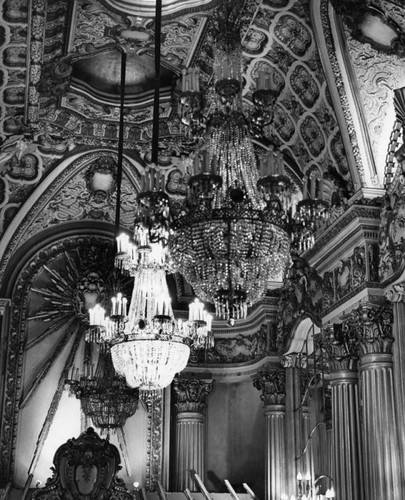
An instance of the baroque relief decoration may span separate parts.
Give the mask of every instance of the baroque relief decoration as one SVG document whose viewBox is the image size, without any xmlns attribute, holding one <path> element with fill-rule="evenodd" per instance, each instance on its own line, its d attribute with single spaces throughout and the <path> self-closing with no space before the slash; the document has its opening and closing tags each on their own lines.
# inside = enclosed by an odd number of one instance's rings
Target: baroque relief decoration
<svg viewBox="0 0 405 500">
<path fill-rule="evenodd" d="M 39 474 L 45 466 L 44 457 L 54 441 L 59 439 L 81 420 L 70 413 L 80 409 L 79 402 L 75 405 L 65 389 L 65 382 L 71 371 L 97 364 L 98 355 L 96 348 L 84 348 L 85 332 L 88 319 L 88 308 L 109 295 L 114 282 L 109 271 L 113 271 L 113 251 L 111 238 L 82 237 L 66 238 L 60 243 L 54 243 L 43 249 L 27 262 L 20 274 L 13 293 L 13 308 L 7 358 L 7 385 L 5 393 L 7 411 L 3 414 L 0 464 L 1 480 L 6 482 L 13 470 L 17 483 L 27 476 L 26 466 L 18 460 L 14 462 L 16 450 L 22 446 L 32 458 L 31 469 Z M 128 457 L 145 464 L 145 487 L 153 489 L 156 481 L 161 477 L 163 409 L 162 397 L 147 402 L 148 413 L 139 409 L 136 414 L 128 418 L 124 425 L 132 437 L 130 443 L 125 437 L 124 428 L 118 429 L 117 434 L 111 437 L 119 447 L 125 466 L 122 475 L 135 481 Z M 60 412 L 71 415 L 63 430 L 59 429 L 56 435 L 54 426 Z M 32 406 L 37 404 L 39 398 L 41 402 L 41 409 L 34 424 L 27 422 Z M 153 448 L 142 445 L 143 435 L 154 443 Z M 139 434 L 134 429 L 145 427 Z M 142 456 L 135 458 L 141 452 Z"/>
<path fill-rule="evenodd" d="M 32 28 L 37 42 L 31 47 L 30 86 L 28 109 L 28 126 L 34 127 L 41 142 L 42 151 L 50 148 L 56 154 L 66 152 L 75 145 L 114 146 L 118 138 L 118 94 L 111 93 L 110 103 L 106 104 L 107 90 L 103 90 L 103 98 L 90 90 L 99 74 L 84 79 L 90 83 L 84 88 L 79 81 L 84 71 L 92 71 L 92 60 L 98 57 L 108 58 L 118 70 L 120 54 L 99 56 L 106 46 L 118 43 L 128 51 L 128 84 L 125 108 L 126 114 L 124 137 L 126 148 L 137 149 L 148 162 L 151 136 L 151 109 L 149 105 L 140 108 L 131 97 L 132 65 L 138 57 L 152 57 L 153 42 L 150 6 L 145 7 L 145 15 L 132 16 L 121 6 L 112 11 L 105 8 L 106 2 L 76 0 L 73 18 L 69 8 L 56 8 L 57 1 L 53 0 L 56 14 L 52 16 L 45 14 L 39 1 L 35 0 L 33 6 Z M 243 35 L 244 53 L 247 70 L 244 96 L 250 101 L 259 67 L 265 67 L 274 72 L 274 77 L 282 91 L 275 113 L 274 128 L 268 131 L 303 172 L 307 163 L 312 160 L 323 170 L 327 165 L 335 171 L 337 176 L 347 180 L 348 172 L 342 140 L 334 110 L 329 101 L 327 86 L 316 50 L 308 6 L 296 0 L 285 4 L 262 2 L 257 10 L 255 2 L 246 2 L 241 16 L 246 19 Z M 162 68 L 171 71 L 175 79 L 179 80 L 183 67 L 194 65 L 200 69 L 202 82 L 209 82 L 212 74 L 212 56 L 208 16 L 214 2 L 207 2 L 182 9 L 181 2 L 169 5 L 176 13 L 176 18 L 169 15 L 163 21 Z M 162 155 L 167 155 L 170 166 L 170 155 L 180 156 L 187 146 L 184 131 L 163 84 L 161 107 L 161 141 Z M 18 15 L 28 21 L 26 13 L 13 10 L 6 1 L 8 18 L 15 19 Z M 22 128 L 17 119 L 7 130 Z M 48 49 L 42 61 L 40 55 L 46 41 Z M 66 38 L 68 31 L 73 34 L 68 45 Z M 19 58 L 17 52 L 12 60 L 17 62 Z M 20 105 L 25 105 L 23 95 Z M 58 36 L 53 35 L 57 26 Z"/>
<path fill-rule="evenodd" d="M 112 496 L 118 500 L 130 500 L 132 496 L 125 486 L 124 482 L 117 477 L 120 466 L 120 456 L 117 448 L 106 440 L 99 437 L 91 427 L 77 438 L 71 439 L 57 449 L 53 462 L 53 476 L 47 480 L 44 488 L 36 489 L 31 498 L 47 500 L 58 498 L 78 499 L 83 497 L 105 499 Z"/>
<path fill-rule="evenodd" d="M 3 256 L 0 266 L 0 275 L 3 273 L 8 260 L 19 247 L 31 238 L 47 228 L 63 223 L 91 220 L 105 223 L 114 224 L 115 216 L 115 203 L 116 193 L 114 189 L 116 154 L 109 151 L 92 151 L 81 156 L 67 165 L 47 188 L 39 194 L 35 203 L 27 212 L 18 230 L 10 241 L 6 252 Z M 135 165 L 125 157 L 123 163 L 124 168 L 121 198 L 121 226 L 132 230 L 135 214 L 135 201 L 139 186 L 140 175 Z M 89 184 L 88 174 L 99 169 L 103 163 L 106 168 L 106 162 L 110 173 L 105 173 L 98 177 L 98 181 L 103 182 L 97 191 Z M 24 200 L 20 199 L 18 205 L 13 197 L 14 203 L 8 203 L 0 212 L 0 216 L 6 217 L 8 210 L 20 208 Z"/>
<path fill-rule="evenodd" d="M 252 363 L 259 360 L 267 355 L 267 345 L 270 325 L 266 324 L 262 324 L 257 332 L 250 335 L 243 335 L 241 334 L 227 338 L 216 337 L 214 346 L 205 352 L 198 350 L 192 350 L 189 363 L 190 365 L 201 364 L 207 364 L 224 365 L 244 363 Z"/>
<path fill-rule="evenodd" d="M 345 34 L 348 46 L 348 53 L 359 93 L 359 97 L 369 133 L 375 165 L 382 165 L 384 161 L 386 152 L 380 147 L 381 143 L 388 144 L 392 126 L 395 120 L 393 100 L 393 90 L 405 86 L 405 77 L 402 70 L 405 45 L 403 21 L 397 41 L 393 41 L 394 47 L 385 53 L 368 43 L 362 43 L 346 25 Z M 384 12 L 383 19 L 389 23 L 391 13 L 396 12 L 396 19 L 405 15 L 405 9 L 388 1 L 383 4 Z M 339 9 L 345 10 L 345 2 L 335 2 L 340 4 Z M 382 181 L 382 171 L 376 172 Z M 358 8 L 354 7 L 349 15 L 356 12 Z M 369 9 L 364 1 L 362 9 Z M 376 7 L 381 3 L 376 1 Z"/>
<path fill-rule="evenodd" d="M 286 279 L 280 291 L 279 310 L 277 326 L 277 344 L 280 350 L 290 337 L 293 329 L 299 320 L 307 316 L 313 319 L 316 324 L 320 324 L 320 317 L 323 306 L 323 286 L 322 279 L 312 267 L 302 258 L 297 256 L 293 256 L 293 264 L 289 271 Z"/>
<path fill-rule="evenodd" d="M 265 406 L 272 405 L 284 405 L 286 397 L 286 373 L 284 368 L 269 370 L 271 369 L 266 369 L 260 370 L 254 378 L 253 383 L 254 387 L 262 392 L 261 396 L 260 396 Z"/>
<path fill-rule="evenodd" d="M 202 413 L 206 407 L 207 403 L 206 404 L 207 395 L 213 390 L 213 380 L 201 379 L 175 378 L 172 387 L 172 392 L 175 406 L 177 413 L 188 412 L 195 412 Z"/>
<path fill-rule="evenodd" d="M 343 321 L 342 327 L 338 327 L 337 331 L 334 337 L 337 342 L 344 345 L 344 352 L 341 354 L 355 356 L 356 348 L 358 355 L 392 353 L 392 345 L 394 341 L 392 329 L 393 321 L 393 309 L 391 304 L 386 303 L 379 307 L 368 303 L 361 303 L 358 308 L 354 309 L 347 315 L 342 317 Z"/>
</svg>

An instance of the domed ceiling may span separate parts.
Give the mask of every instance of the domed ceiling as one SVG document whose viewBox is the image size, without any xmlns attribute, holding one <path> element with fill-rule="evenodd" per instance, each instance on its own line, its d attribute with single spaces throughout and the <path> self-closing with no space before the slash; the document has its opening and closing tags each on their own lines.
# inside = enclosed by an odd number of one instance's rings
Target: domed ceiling
<svg viewBox="0 0 405 500">
<path fill-rule="evenodd" d="M 41 181 L 55 157 L 61 158 L 76 148 L 117 148 L 118 138 L 121 56 L 123 48 L 127 54 L 125 101 L 124 147 L 126 151 L 148 163 L 150 159 L 152 131 L 152 110 L 154 86 L 154 0 L 75 0 L 71 2 L 48 0 L 46 12 L 39 0 L 33 1 L 31 15 L 20 1 L 5 0 L 0 35 L 2 99 L 0 103 L 0 136 L 4 143 L 4 155 L 14 143 L 25 147 L 24 168 L 13 166 L 3 170 L 0 180 L 0 234 L 26 198 Z M 391 88 L 404 85 L 401 58 L 397 53 L 384 57 L 368 44 L 355 40 L 337 16 L 328 0 L 243 0 L 241 9 L 244 68 L 243 98 L 248 112 L 252 111 L 252 96 L 259 70 L 271 70 L 274 83 L 280 91 L 273 124 L 266 132 L 284 152 L 299 185 L 305 172 L 314 167 L 332 176 L 346 188 L 348 196 L 367 184 L 381 189 L 382 178 L 376 168 L 367 176 L 374 163 L 383 171 L 385 151 L 379 145 L 388 138 L 393 122 L 393 106 L 389 94 Z M 198 67 L 200 74 L 200 82 L 205 89 L 212 83 L 213 45 L 210 23 L 215 1 L 163 0 L 163 19 L 161 33 L 160 153 L 162 165 L 168 169 L 168 187 L 172 194 L 184 195 L 184 185 L 177 167 L 194 149 L 178 116 L 178 99 L 183 68 Z M 400 25 L 403 9 L 397 1 L 379 0 L 375 6 L 390 12 L 390 16 Z M 34 143 L 18 142 L 27 129 L 34 136 Z M 336 30 L 347 40 L 337 50 L 334 35 Z M 343 61 L 351 68 L 343 75 L 342 50 L 349 50 Z M 27 55 L 26 33 L 32 34 Z M 355 97 L 348 99 L 349 89 Z M 364 152 L 368 146 L 369 158 Z"/>
</svg>

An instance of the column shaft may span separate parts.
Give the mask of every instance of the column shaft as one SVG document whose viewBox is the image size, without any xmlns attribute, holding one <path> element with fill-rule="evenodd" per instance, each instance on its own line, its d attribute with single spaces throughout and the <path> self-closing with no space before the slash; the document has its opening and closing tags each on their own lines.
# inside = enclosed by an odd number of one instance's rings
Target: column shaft
<svg viewBox="0 0 405 500">
<path fill-rule="evenodd" d="M 285 456 L 285 409 L 284 405 L 267 405 L 264 412 L 266 421 L 266 498 L 269 500 L 279 500 L 283 494 L 287 494 L 285 473 L 286 469 Z"/>
<path fill-rule="evenodd" d="M 393 330 L 394 343 L 393 344 L 393 376 L 395 383 L 394 388 L 396 411 L 398 426 L 400 452 L 400 456 L 405 457 L 405 425 L 398 425 L 404 421 L 405 411 L 405 336 L 404 332 L 405 324 L 405 302 L 395 302 L 393 306 L 394 321 Z M 401 461 L 401 482 L 405 485 L 405 461 Z"/>
<path fill-rule="evenodd" d="M 296 367 L 288 367 L 286 370 L 286 428 L 290 430 L 286 434 L 286 440 L 287 486 L 288 494 L 295 493 L 297 486 L 297 474 L 301 465 L 297 461 L 297 457 L 301 456 L 302 426 L 301 413 L 300 408 L 301 400 L 300 369 Z"/>
<path fill-rule="evenodd" d="M 203 379 L 179 379 L 174 380 L 172 385 L 174 406 L 176 410 L 176 435 L 174 455 L 174 472 L 173 483 L 174 491 L 183 491 L 187 488 L 193 491 L 197 490 L 193 473 L 197 473 L 204 482 L 205 478 L 205 462 L 206 446 L 205 423 L 204 411 L 206 407 L 206 402 L 207 394 L 213 389 L 213 380 Z"/>
<path fill-rule="evenodd" d="M 336 490 L 341 498 L 347 500 L 364 500 L 364 493 L 362 475 L 362 461 L 360 431 L 359 409 L 358 376 L 357 372 L 343 370 L 331 373 L 332 403 L 332 425 L 333 439 L 332 448 L 334 456 L 333 465 L 333 474 Z"/>
<path fill-rule="evenodd" d="M 383 498 L 390 498 L 395 499 L 403 498 L 400 476 L 400 462 L 398 452 L 398 432 L 394 404 L 394 399 L 392 361 L 392 355 L 385 353 L 364 354 L 361 359 L 361 380 L 363 407 L 363 439 L 365 482 L 365 497 L 369 500 L 379 500 Z"/>
<path fill-rule="evenodd" d="M 195 482 L 191 472 L 195 471 L 201 478 L 205 478 L 205 439 L 204 416 L 200 413 L 185 412 L 176 414 L 176 445 L 175 468 L 176 472 L 175 479 L 175 491 L 184 491 L 185 487 L 195 491 Z"/>
</svg>

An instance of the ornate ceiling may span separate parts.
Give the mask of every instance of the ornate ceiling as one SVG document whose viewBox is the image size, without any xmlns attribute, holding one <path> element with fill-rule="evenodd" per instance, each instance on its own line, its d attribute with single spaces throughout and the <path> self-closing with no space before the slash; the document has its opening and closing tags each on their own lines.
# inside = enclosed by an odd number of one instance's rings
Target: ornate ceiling
<svg viewBox="0 0 405 500">
<path fill-rule="evenodd" d="M 95 247 L 92 235 L 102 236 L 100 246 L 111 240 L 116 195 L 113 186 L 101 196 L 94 184 L 94 166 L 115 158 L 118 140 L 121 57 L 123 47 L 128 55 L 125 92 L 124 157 L 121 215 L 121 224 L 130 230 L 134 216 L 134 202 L 145 166 L 150 161 L 154 64 L 154 0 L 4 0 L 0 25 L 0 230 L 0 280 L 18 306 L 12 311 L 12 348 L 23 347 L 8 368 L 11 374 L 18 373 L 24 355 L 27 368 L 23 379 L 10 375 L 16 400 L 9 404 L 7 426 L 11 428 L 18 397 L 22 400 L 24 425 L 18 446 L 36 455 L 40 469 L 49 463 L 41 448 L 49 435 L 56 440 L 56 429 L 50 423 L 73 404 L 63 396 L 63 381 L 72 349 L 80 354 L 77 339 L 80 326 L 76 294 L 65 296 L 83 278 L 75 260 L 83 246 Z M 270 69 L 280 94 L 276 104 L 274 124 L 266 129 L 266 137 L 256 144 L 259 153 L 270 137 L 285 152 L 290 172 L 299 188 L 306 172 L 315 167 L 339 185 L 347 197 L 371 187 L 374 195 L 382 193 L 384 163 L 394 119 L 392 96 L 395 88 L 405 85 L 401 50 L 389 54 L 353 37 L 352 28 L 343 24 L 328 0 L 246 0 L 240 13 L 243 23 L 244 82 L 243 97 L 247 112 L 252 110 L 252 95 L 259 69 Z M 212 82 L 213 42 L 210 26 L 211 13 L 218 0 L 163 0 L 161 101 L 160 106 L 160 161 L 166 174 L 166 189 L 174 198 L 185 194 L 182 165 L 189 160 L 193 147 L 177 114 L 177 100 L 183 68 L 199 67 L 201 82 L 207 86 Z M 236 333 L 223 332 L 209 362 L 215 365 L 250 363 L 265 356 L 264 333 L 260 317 L 249 332 L 244 324 Z M 404 9 L 400 0 L 373 0 L 373 5 L 384 11 L 400 30 L 405 30 Z M 67 281 L 59 296 L 65 318 L 74 316 L 76 323 L 60 325 L 51 314 L 61 306 L 57 301 L 48 305 L 45 294 L 55 295 L 55 280 Z M 153 436 L 154 428 L 140 411 L 129 426 L 145 429 L 144 441 Z M 146 476 L 153 480 L 153 466 L 160 461 L 160 455 L 138 458 Z M 31 429 L 31 416 L 38 401 L 41 408 L 41 420 Z M 26 477 L 26 463 L 18 464 L 18 482 L 23 485 Z M 330 296 L 340 298 L 348 289 L 331 287 Z M 76 268 L 65 277 L 66 260 Z M 59 412 L 52 412 L 58 399 L 62 402 Z M 343 220 L 338 230 L 351 223 Z M 350 5 L 350 0 L 341 0 L 341 5 Z M 7 455 L 2 463 L 11 463 Z"/>
</svg>

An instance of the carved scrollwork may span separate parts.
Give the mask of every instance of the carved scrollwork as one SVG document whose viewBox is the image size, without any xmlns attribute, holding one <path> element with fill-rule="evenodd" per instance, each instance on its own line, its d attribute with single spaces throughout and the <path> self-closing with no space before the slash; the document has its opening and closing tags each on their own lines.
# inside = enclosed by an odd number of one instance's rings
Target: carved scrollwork
<svg viewBox="0 0 405 500">
<path fill-rule="evenodd" d="M 262 391 L 261 398 L 265 405 L 281 405 L 285 404 L 286 386 L 286 375 L 284 369 L 272 370 L 267 370 L 265 369 L 258 372 L 253 381 L 254 387 L 259 390 Z"/>
<path fill-rule="evenodd" d="M 335 324 L 323 330 L 320 339 L 320 346 L 326 353 L 329 365 L 331 371 L 351 370 L 355 370 L 357 366 L 358 356 L 358 348 L 359 340 L 354 329 L 350 327 L 350 323 L 343 323 L 341 324 Z"/>
<path fill-rule="evenodd" d="M 172 386 L 173 390 L 174 405 L 178 413 L 185 412 L 195 412 L 202 413 L 206 406 L 206 400 L 208 393 L 212 391 L 213 385 L 213 380 L 201 379 L 175 379 Z"/>
<path fill-rule="evenodd" d="M 348 329 L 352 329 L 358 340 L 359 351 L 359 355 L 392 353 L 393 336 L 392 332 L 393 316 L 392 306 L 376 307 L 369 304 L 362 304 L 356 309 L 352 310 L 348 317 L 344 322 Z"/>
<path fill-rule="evenodd" d="M 53 476 L 47 480 L 45 487 L 33 491 L 32 498 L 47 500 L 62 498 L 68 500 L 78 500 L 84 498 L 96 498 L 100 500 L 111 498 L 122 500 L 130 500 L 132 496 L 122 481 L 115 476 L 120 468 L 120 456 L 117 448 L 106 439 L 101 439 L 91 427 L 77 438 L 69 439 L 66 443 L 59 447 L 55 454 L 54 461 Z"/>
<path fill-rule="evenodd" d="M 385 296 L 388 301 L 391 302 L 405 302 L 405 282 L 401 282 L 403 283 L 398 283 L 393 285 L 389 290 L 385 292 Z"/>
</svg>

